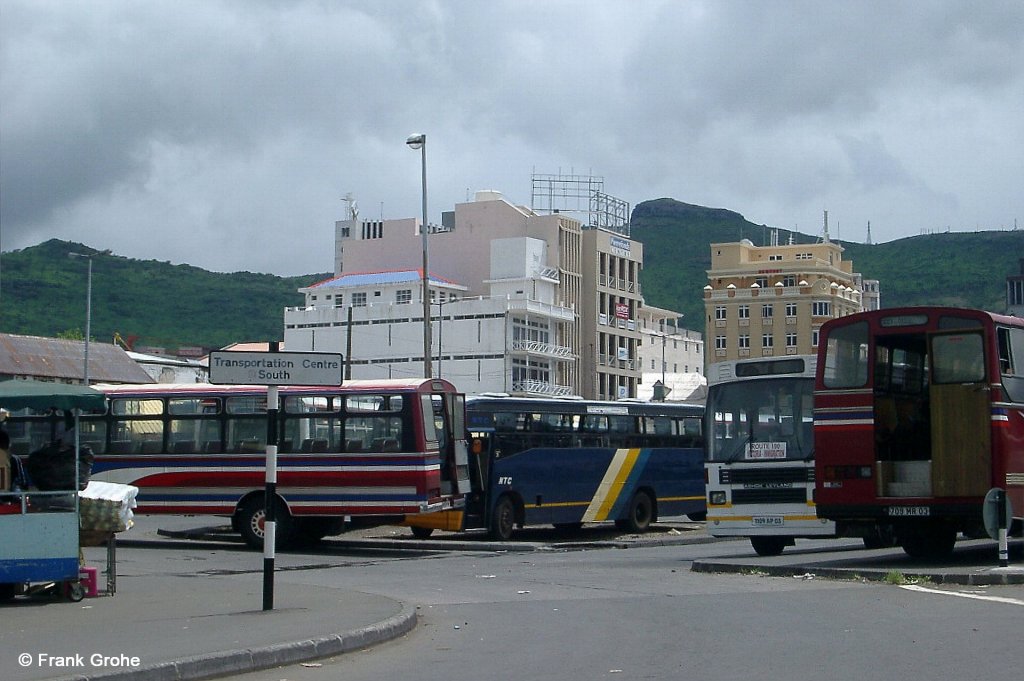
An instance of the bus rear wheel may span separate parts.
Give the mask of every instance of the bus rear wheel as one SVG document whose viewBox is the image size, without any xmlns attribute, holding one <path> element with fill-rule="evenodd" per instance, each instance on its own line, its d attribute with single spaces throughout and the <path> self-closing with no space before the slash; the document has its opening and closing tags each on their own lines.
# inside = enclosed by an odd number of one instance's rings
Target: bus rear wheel
<svg viewBox="0 0 1024 681">
<path fill-rule="evenodd" d="M 755 552 L 760 556 L 768 557 L 781 555 L 789 542 L 786 537 L 766 537 L 759 536 L 755 537 L 750 537 L 750 541 Z"/>
<path fill-rule="evenodd" d="M 259 550 L 263 548 L 265 535 L 265 503 L 262 495 L 255 495 L 243 503 L 238 512 L 237 526 L 243 539 L 248 546 Z M 294 521 L 285 504 L 278 498 L 276 502 L 275 512 L 276 534 L 276 548 L 287 546 L 293 540 Z"/>
<path fill-rule="evenodd" d="M 956 530 L 952 526 L 941 524 L 931 524 L 913 528 L 900 534 L 899 538 L 901 547 L 908 556 L 918 559 L 944 559 L 950 557 L 953 551 L 956 539 Z"/>
<path fill-rule="evenodd" d="M 341 534 L 345 529 L 344 517 L 304 517 L 293 520 L 294 528 L 294 535 L 297 541 L 305 545 L 314 545 L 319 542 L 325 537 Z M 280 533 L 280 517 L 278 517 L 278 533 Z M 277 514 L 280 516 L 280 509 Z"/>
<path fill-rule="evenodd" d="M 503 495 L 498 501 L 494 507 L 490 524 L 489 533 L 491 539 L 499 541 L 510 541 L 514 529 L 516 513 L 515 504 L 509 495 Z"/>
<path fill-rule="evenodd" d="M 648 530 L 653 519 L 653 502 L 650 496 L 644 491 L 637 491 L 630 501 L 627 517 L 616 521 L 616 527 L 631 533 L 642 533 Z"/>
<path fill-rule="evenodd" d="M 434 528 L 425 527 L 417 526 L 411 526 L 411 532 L 414 537 L 420 539 L 427 539 L 434 533 Z"/>
</svg>

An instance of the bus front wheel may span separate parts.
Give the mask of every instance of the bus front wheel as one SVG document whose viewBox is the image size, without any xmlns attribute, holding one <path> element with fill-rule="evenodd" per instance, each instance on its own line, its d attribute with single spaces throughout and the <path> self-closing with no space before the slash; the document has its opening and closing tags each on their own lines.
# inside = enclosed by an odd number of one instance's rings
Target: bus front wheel
<svg viewBox="0 0 1024 681">
<path fill-rule="evenodd" d="M 758 536 L 749 538 L 755 552 L 760 556 L 777 556 L 782 554 L 789 541 L 784 537 L 773 537 Z"/>
<path fill-rule="evenodd" d="M 629 505 L 627 517 L 616 521 L 616 526 L 620 529 L 633 533 L 642 533 L 648 530 L 653 519 L 653 503 L 650 496 L 645 491 L 638 491 L 632 498 Z"/>
<path fill-rule="evenodd" d="M 255 549 L 263 549 L 265 534 L 265 503 L 262 495 L 254 495 L 243 504 L 238 512 L 237 526 L 243 539 L 247 545 Z M 276 538 L 276 547 L 287 546 L 292 539 L 294 524 L 292 517 L 284 503 L 277 499 L 275 508 Z"/>
<path fill-rule="evenodd" d="M 510 541 L 514 529 L 516 514 L 515 504 L 511 497 L 504 495 L 499 499 L 494 508 L 490 524 L 490 535 L 491 539 L 499 541 Z"/>
</svg>

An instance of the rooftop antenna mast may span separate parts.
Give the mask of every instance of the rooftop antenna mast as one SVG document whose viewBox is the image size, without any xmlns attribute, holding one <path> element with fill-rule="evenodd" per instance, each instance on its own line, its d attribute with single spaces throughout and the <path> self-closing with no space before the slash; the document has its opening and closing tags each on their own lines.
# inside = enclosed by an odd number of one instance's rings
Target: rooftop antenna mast
<svg viewBox="0 0 1024 681">
<path fill-rule="evenodd" d="M 868 245 L 872 245 L 871 228 L 871 224 L 869 219 L 867 222 L 867 231 L 866 244 Z"/>
<path fill-rule="evenodd" d="M 348 204 L 348 214 L 347 218 L 353 222 L 357 222 L 359 214 L 357 203 L 353 197 L 353 194 L 349 191 L 341 200 Z"/>
<path fill-rule="evenodd" d="M 828 211 L 826 210 L 824 211 L 823 230 L 823 238 L 825 243 L 829 243 L 830 241 L 828 222 Z"/>
</svg>

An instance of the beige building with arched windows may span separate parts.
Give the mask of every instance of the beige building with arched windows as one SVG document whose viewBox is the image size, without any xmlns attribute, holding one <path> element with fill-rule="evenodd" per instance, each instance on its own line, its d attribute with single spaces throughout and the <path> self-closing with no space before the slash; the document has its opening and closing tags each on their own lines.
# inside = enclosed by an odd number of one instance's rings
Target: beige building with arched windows
<svg viewBox="0 0 1024 681">
<path fill-rule="evenodd" d="M 756 246 L 747 238 L 735 243 L 711 243 L 711 268 L 707 271 L 708 285 L 704 288 L 706 360 L 708 365 L 716 362 L 754 357 L 812 354 L 817 351 L 819 328 L 829 319 L 865 310 L 864 282 L 860 274 L 853 272 L 853 261 L 843 260 L 843 247 L 825 237 L 820 243 Z M 870 298 L 877 305 L 878 283 L 870 280 L 873 294 Z"/>
</svg>

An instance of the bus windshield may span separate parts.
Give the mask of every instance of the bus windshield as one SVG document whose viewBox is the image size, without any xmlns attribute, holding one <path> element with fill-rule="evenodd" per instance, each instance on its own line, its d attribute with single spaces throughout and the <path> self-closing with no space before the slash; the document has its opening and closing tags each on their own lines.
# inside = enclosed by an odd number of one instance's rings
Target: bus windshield
<svg viewBox="0 0 1024 681">
<path fill-rule="evenodd" d="M 706 412 L 710 421 L 707 437 L 707 461 L 719 463 L 809 460 L 813 459 L 813 378 L 783 378 L 718 384 L 710 387 Z"/>
</svg>

